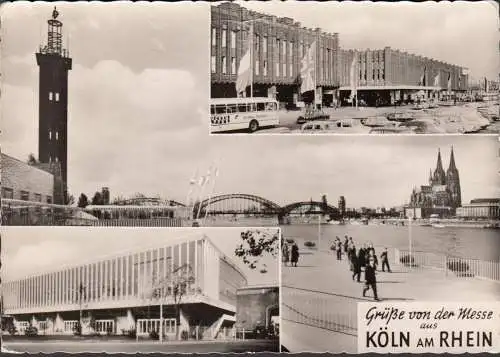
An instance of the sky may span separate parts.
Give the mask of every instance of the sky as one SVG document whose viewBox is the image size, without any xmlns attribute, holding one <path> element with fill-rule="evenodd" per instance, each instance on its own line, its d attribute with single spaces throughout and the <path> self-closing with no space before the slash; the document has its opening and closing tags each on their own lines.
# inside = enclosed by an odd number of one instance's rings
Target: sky
<svg viewBox="0 0 500 357">
<path fill-rule="evenodd" d="M 279 259 L 273 257 L 269 254 L 263 256 L 259 261 L 259 268 L 254 270 L 247 267 L 240 258 L 235 256 L 234 251 L 241 241 L 240 234 L 245 228 L 202 228 L 194 230 L 187 228 L 172 229 L 152 228 L 145 229 L 125 228 L 114 228 L 56 227 L 2 227 L 2 281 L 7 281 L 44 271 L 56 270 L 65 265 L 82 264 L 112 255 L 136 250 L 137 251 L 161 246 L 177 238 L 189 236 L 201 237 L 205 235 L 246 275 L 249 285 L 257 285 L 278 284 Z M 274 234 L 279 228 L 270 228 L 266 231 Z M 260 269 L 265 263 L 267 272 L 261 274 Z"/>
<path fill-rule="evenodd" d="M 500 62 L 499 51 L 499 32 L 500 28 L 498 4 L 493 1 L 466 2 L 462 1 L 449 2 L 445 1 L 408 2 L 404 1 L 391 2 L 366 2 L 338 1 L 316 2 L 312 7 L 310 2 L 278 1 L 261 2 L 253 1 L 239 4 L 249 9 L 281 17 L 289 17 L 309 28 L 321 27 L 324 32 L 339 33 L 340 47 L 347 49 L 381 49 L 387 46 L 468 68 L 472 77 L 479 78 L 486 76 L 493 80 L 498 80 Z"/>
<path fill-rule="evenodd" d="M 443 151 L 443 160 L 447 166 L 450 147 L 454 145 L 462 182 L 462 195 L 464 202 L 477 197 L 498 197 L 498 143 L 495 137 L 473 136 L 411 137 L 407 136 L 353 137 L 338 136 L 334 137 L 262 136 L 209 136 L 208 106 L 209 90 L 209 5 L 204 3 L 107 4 L 94 2 L 69 5 L 58 2 L 59 19 L 63 22 L 63 34 L 69 36 L 73 68 L 69 75 L 68 188 L 77 200 L 81 192 L 90 197 L 102 187 L 110 187 L 111 199 L 118 196 L 129 197 L 138 192 L 186 203 L 190 180 L 196 172 L 203 174 L 216 162 L 220 173 L 213 189 L 213 194 L 242 193 L 259 195 L 282 205 L 293 202 L 319 198 L 325 193 L 332 203 L 342 194 L 346 197 L 348 207 L 388 207 L 401 205 L 408 201 L 412 187 L 427 183 L 429 169 L 434 167 L 438 148 Z M 2 6 L 2 67 L 3 77 L 1 113 L 2 151 L 21 160 L 38 151 L 38 70 L 34 55 L 53 8 L 52 3 L 29 4 L 18 2 Z M 307 14 L 308 8 L 296 14 L 282 13 L 299 19 Z M 318 19 L 328 18 L 321 10 L 314 10 Z M 333 24 L 350 23 L 341 16 Z M 278 6 L 248 3 L 248 6 Z M 405 20 L 411 22 L 416 13 Z"/>
</svg>

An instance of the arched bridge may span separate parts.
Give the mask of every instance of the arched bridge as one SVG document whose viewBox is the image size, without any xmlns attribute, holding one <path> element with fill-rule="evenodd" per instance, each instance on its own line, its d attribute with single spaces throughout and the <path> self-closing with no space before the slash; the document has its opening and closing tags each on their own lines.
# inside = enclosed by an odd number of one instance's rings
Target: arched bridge
<svg viewBox="0 0 500 357">
<path fill-rule="evenodd" d="M 336 207 L 317 201 L 309 201 L 297 202 L 282 206 L 274 202 L 259 196 L 250 194 L 222 194 L 203 200 L 200 205 L 196 204 L 194 208 L 195 215 L 199 212 L 203 217 L 206 213 L 212 215 L 223 214 L 276 215 L 280 217 L 297 214 L 318 214 L 327 215 L 331 217 L 339 217 L 339 211 Z"/>
</svg>

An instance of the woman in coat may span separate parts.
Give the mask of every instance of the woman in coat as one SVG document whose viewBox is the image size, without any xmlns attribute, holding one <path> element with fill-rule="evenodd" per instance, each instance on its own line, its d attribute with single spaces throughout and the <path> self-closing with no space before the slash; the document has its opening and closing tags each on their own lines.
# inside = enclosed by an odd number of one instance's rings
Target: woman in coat
<svg viewBox="0 0 500 357">
<path fill-rule="evenodd" d="M 299 257 L 299 249 L 297 244 L 295 242 L 292 246 L 291 251 L 291 260 L 292 266 L 297 266 L 297 264 Z"/>
</svg>

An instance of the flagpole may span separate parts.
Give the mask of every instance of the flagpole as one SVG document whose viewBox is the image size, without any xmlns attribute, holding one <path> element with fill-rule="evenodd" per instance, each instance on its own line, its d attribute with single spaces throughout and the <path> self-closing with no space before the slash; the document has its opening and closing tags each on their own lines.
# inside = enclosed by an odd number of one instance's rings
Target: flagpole
<svg viewBox="0 0 500 357">
<path fill-rule="evenodd" d="M 212 189 L 209 195 L 207 203 L 207 207 L 205 211 L 205 215 L 204 218 L 205 220 L 208 216 L 210 202 L 213 195 L 215 191 L 216 179 L 218 175 L 218 166 L 217 164 L 214 168 L 214 172 L 213 178 L 214 176 L 213 182 Z"/>
<path fill-rule="evenodd" d="M 314 109 L 316 110 L 316 106 L 317 84 L 317 67 L 318 61 L 317 63 L 318 54 L 318 50 L 317 52 L 318 46 L 318 37 L 316 37 L 315 43 L 315 47 L 314 70 L 314 97 L 313 101 L 314 105 Z"/>
<path fill-rule="evenodd" d="M 251 36 L 249 43 L 250 47 L 250 72 L 251 70 L 250 79 L 250 97 L 253 98 L 253 86 L 254 66 L 254 53 L 253 55 L 254 49 L 254 27 L 253 22 L 254 21 L 250 22 L 250 31 L 249 36 Z"/>
<path fill-rule="evenodd" d="M 197 213 L 195 219 L 198 219 L 200 215 L 201 211 L 202 201 L 203 203 L 203 197 L 204 189 L 206 185 L 206 182 L 207 178 L 205 178 L 205 180 L 202 184 L 201 190 L 199 198 L 199 203 Z"/>
<path fill-rule="evenodd" d="M 357 52 L 355 52 L 355 73 L 354 77 L 355 93 L 355 102 L 356 110 L 358 110 L 358 88 L 357 90 L 358 84 L 358 74 L 359 76 L 358 61 Z"/>
</svg>

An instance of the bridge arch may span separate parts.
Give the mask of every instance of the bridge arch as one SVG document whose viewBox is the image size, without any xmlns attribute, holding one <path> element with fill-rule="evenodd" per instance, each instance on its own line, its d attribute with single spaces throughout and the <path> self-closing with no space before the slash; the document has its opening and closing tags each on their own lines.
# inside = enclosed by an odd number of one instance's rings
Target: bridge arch
<svg viewBox="0 0 500 357">
<path fill-rule="evenodd" d="M 315 201 L 303 201 L 301 202 L 295 202 L 287 205 L 282 208 L 282 213 L 285 215 L 289 215 L 294 211 L 302 209 L 304 213 L 314 213 L 319 212 L 322 214 L 327 214 L 333 217 L 337 217 L 340 215 L 340 211 L 335 207 L 327 204 L 326 207 L 323 202 Z M 319 211 L 314 210 L 315 208 L 319 208 Z"/>
<path fill-rule="evenodd" d="M 281 213 L 281 207 L 274 202 L 259 196 L 248 194 L 241 194 L 224 194 L 205 199 L 201 203 L 200 211 L 205 212 L 209 207 L 209 212 L 217 212 L 218 210 L 217 206 L 225 202 L 227 203 L 227 208 L 223 210 L 227 213 L 254 213 L 277 214 Z M 238 199 L 240 202 L 240 207 L 230 207 L 231 201 L 237 201 Z M 259 205 L 259 207 L 253 207 L 249 205 L 253 203 Z M 247 205 L 241 203 L 246 201 Z"/>
</svg>

